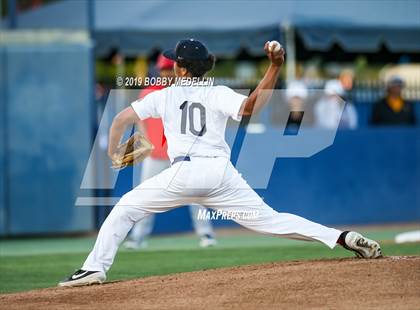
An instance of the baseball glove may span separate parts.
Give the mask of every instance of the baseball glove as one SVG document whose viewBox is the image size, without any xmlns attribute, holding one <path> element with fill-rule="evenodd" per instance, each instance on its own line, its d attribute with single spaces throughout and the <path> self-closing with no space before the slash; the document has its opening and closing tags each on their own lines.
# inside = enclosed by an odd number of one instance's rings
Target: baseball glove
<svg viewBox="0 0 420 310">
<path fill-rule="evenodd" d="M 148 156 L 150 155 L 154 148 L 153 144 L 145 137 L 138 132 L 136 132 L 124 143 L 119 145 L 116 151 L 112 157 L 112 168 L 117 169 L 124 169 L 125 167 L 134 165 L 144 160 Z"/>
</svg>

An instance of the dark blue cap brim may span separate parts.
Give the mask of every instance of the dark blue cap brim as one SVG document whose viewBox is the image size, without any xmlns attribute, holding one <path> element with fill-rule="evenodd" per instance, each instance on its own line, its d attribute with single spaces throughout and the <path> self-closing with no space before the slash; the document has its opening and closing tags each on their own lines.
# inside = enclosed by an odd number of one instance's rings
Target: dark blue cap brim
<svg viewBox="0 0 420 310">
<path fill-rule="evenodd" d="M 177 60 L 176 56 L 175 51 L 171 49 L 172 50 L 167 50 L 163 52 L 163 55 L 167 58 L 172 60 L 175 61 Z"/>
</svg>

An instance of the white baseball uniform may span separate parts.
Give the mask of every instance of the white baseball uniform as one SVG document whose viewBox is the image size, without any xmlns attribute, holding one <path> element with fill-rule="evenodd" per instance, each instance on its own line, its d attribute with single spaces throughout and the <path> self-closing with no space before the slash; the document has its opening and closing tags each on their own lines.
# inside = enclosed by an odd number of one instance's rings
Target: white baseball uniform
<svg viewBox="0 0 420 310">
<path fill-rule="evenodd" d="M 209 236 L 214 237 L 214 232 L 210 219 L 203 219 L 199 218 L 199 212 L 205 212 L 206 209 L 198 205 L 190 205 L 189 208 L 191 218 L 194 230 L 199 237 Z M 154 223 L 154 215 L 151 214 L 134 225 L 129 234 L 129 239 L 139 244 L 152 234 Z M 141 183 L 170 167 L 170 161 L 166 159 L 161 159 L 149 157 L 142 162 Z"/>
<path fill-rule="evenodd" d="M 225 129 L 229 117 L 240 121 L 239 111 L 242 103 L 246 97 L 237 93 L 225 86 L 209 86 L 181 87 L 175 85 L 152 93 L 140 101 L 133 102 L 132 106 L 140 119 L 158 117 L 162 119 L 168 146 L 168 154 L 171 160 L 188 157 L 175 163 L 169 168 L 142 183 L 120 199 L 101 227 L 95 246 L 82 267 L 83 270 L 108 272 L 118 248 L 134 224 L 152 213 L 161 213 L 182 205 L 197 203 L 209 208 L 244 215 L 235 217 L 234 221 L 252 230 L 262 233 L 303 240 L 314 240 L 322 242 L 331 248 L 335 246 L 341 231 L 318 224 L 292 214 L 278 212 L 269 207 L 246 182 L 230 162 L 230 150 L 225 140 Z"/>
</svg>

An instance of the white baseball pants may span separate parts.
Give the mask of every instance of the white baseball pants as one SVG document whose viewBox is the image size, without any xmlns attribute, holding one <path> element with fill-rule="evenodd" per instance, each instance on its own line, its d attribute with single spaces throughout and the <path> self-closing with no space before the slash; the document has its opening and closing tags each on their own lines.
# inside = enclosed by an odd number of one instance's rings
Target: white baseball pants
<svg viewBox="0 0 420 310">
<path fill-rule="evenodd" d="M 152 177 L 158 174 L 164 170 L 170 167 L 170 160 L 156 159 L 149 157 L 144 160 L 142 164 L 141 179 L 141 183 Z M 190 205 L 189 208 L 193 226 L 195 231 L 198 236 L 202 236 L 209 235 L 213 236 L 214 234 L 212 226 L 211 221 L 207 219 L 199 219 L 198 216 L 199 211 L 207 210 L 199 205 Z M 150 235 L 152 232 L 154 224 L 154 215 L 152 212 L 151 214 L 135 224 L 131 230 L 129 234 L 129 238 L 136 242 L 140 242 Z"/>
<path fill-rule="evenodd" d="M 230 162 L 228 158 L 219 157 L 215 158 L 194 157 L 189 161 L 179 162 L 155 176 L 147 180 L 123 196 L 110 213 L 100 229 L 95 245 L 82 267 L 83 270 L 100 271 L 107 272 L 111 266 L 119 246 L 135 223 L 152 213 L 160 213 L 187 204 L 197 203 L 212 209 L 239 214 L 245 213 L 248 215 L 241 217 L 236 217 L 234 221 L 247 228 L 261 233 L 302 240 L 313 240 L 322 242 L 331 248 L 335 246 L 341 231 L 318 224 L 292 214 L 278 212 L 269 207 L 246 182 Z M 247 216 L 253 213 L 257 216 Z"/>
</svg>

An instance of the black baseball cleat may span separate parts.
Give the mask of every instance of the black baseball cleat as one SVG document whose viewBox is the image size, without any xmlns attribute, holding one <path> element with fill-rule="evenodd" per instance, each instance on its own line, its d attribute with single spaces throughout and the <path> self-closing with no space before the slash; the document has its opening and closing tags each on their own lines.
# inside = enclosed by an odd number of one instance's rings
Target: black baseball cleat
<svg viewBox="0 0 420 310">
<path fill-rule="evenodd" d="M 344 239 L 344 248 L 354 252 L 358 258 L 366 258 L 371 259 L 383 257 L 379 243 L 373 240 L 367 238 L 356 232 L 351 232 L 347 233 Z"/>
<path fill-rule="evenodd" d="M 90 271 L 79 269 L 73 274 L 68 278 L 59 282 L 57 286 L 64 287 L 68 287 L 83 286 L 95 284 L 99 284 L 103 283 L 106 279 L 106 276 L 104 272 L 100 271 Z"/>
</svg>

